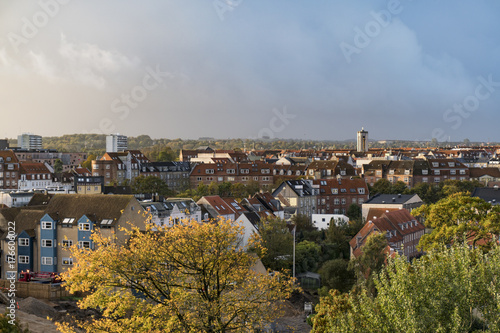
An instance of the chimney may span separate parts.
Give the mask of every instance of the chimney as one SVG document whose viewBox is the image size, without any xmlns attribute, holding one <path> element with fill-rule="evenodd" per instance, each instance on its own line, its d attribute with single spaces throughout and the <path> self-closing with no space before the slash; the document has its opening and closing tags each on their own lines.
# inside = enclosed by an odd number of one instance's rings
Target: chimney
<svg viewBox="0 0 500 333">
<path fill-rule="evenodd" d="M 401 198 L 403 196 L 400 194 L 398 194 L 398 198 Z"/>
<path fill-rule="evenodd" d="M 392 199 L 392 202 L 395 202 L 396 200 L 396 198 L 394 196 Z"/>
</svg>

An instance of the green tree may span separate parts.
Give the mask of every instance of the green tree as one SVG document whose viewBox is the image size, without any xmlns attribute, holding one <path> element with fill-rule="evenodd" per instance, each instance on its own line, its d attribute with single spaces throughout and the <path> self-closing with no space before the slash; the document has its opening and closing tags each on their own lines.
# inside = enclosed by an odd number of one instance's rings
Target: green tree
<svg viewBox="0 0 500 333">
<path fill-rule="evenodd" d="M 54 172 L 57 173 L 61 173 L 63 170 L 63 163 L 60 159 L 56 159 L 54 162 Z"/>
<path fill-rule="evenodd" d="M 373 283 L 373 277 L 379 273 L 384 266 L 386 258 L 384 251 L 387 245 L 387 239 L 385 233 L 373 233 L 368 236 L 364 244 L 361 249 L 363 253 L 358 257 L 350 261 L 350 269 L 353 269 L 356 275 L 357 280 L 361 285 L 365 286 L 370 293 L 374 293 L 375 291 Z"/>
<path fill-rule="evenodd" d="M 374 184 L 370 189 L 370 193 L 371 195 L 382 194 L 389 194 L 393 193 L 393 190 L 392 183 L 387 180 L 388 179 L 382 178 L 374 183 Z"/>
<path fill-rule="evenodd" d="M 291 222 L 297 227 L 296 232 L 308 231 L 312 231 L 316 230 L 316 228 L 312 222 L 310 217 L 306 215 L 302 214 L 297 214 L 292 217 Z"/>
<path fill-rule="evenodd" d="M 275 271 L 278 271 L 284 269 L 290 269 L 292 265 L 293 240 L 293 236 L 287 224 L 284 220 L 277 218 L 270 218 L 262 221 L 259 225 L 259 233 L 262 243 L 262 247 L 266 250 L 262 250 L 257 248 L 256 251 L 265 267 Z"/>
<path fill-rule="evenodd" d="M 347 218 L 348 216 L 350 220 L 357 220 L 361 219 L 362 215 L 362 212 L 360 206 L 354 203 L 352 203 L 348 208 L 346 214 Z"/>
<path fill-rule="evenodd" d="M 301 242 L 296 245 L 296 273 L 300 273 L 309 271 L 316 272 L 318 268 L 318 263 L 320 262 L 321 250 L 321 246 L 313 242 L 305 240 Z"/>
<path fill-rule="evenodd" d="M 318 313 L 313 320 L 313 332 L 407 332 L 411 333 L 424 332 L 476 332 L 481 331 L 496 332 L 500 331 L 500 317 L 497 312 L 500 307 L 500 251 L 498 245 L 486 256 L 480 249 L 471 249 L 465 244 L 455 244 L 452 248 L 441 247 L 416 260 L 409 262 L 403 257 L 389 260 L 388 265 L 373 279 L 377 292 L 377 297 L 370 297 L 365 289 L 358 293 L 351 291 L 348 295 L 332 291 L 328 297 L 322 298 L 316 309 Z"/>
<path fill-rule="evenodd" d="M 132 189 L 133 193 L 138 194 L 144 194 L 146 193 L 157 194 L 165 196 L 169 195 L 171 192 L 166 184 L 163 180 L 158 177 L 154 176 L 147 176 L 141 175 L 133 179 L 132 185 Z"/>
<path fill-rule="evenodd" d="M 246 185 L 247 196 L 252 196 L 260 191 L 260 185 L 257 181 L 251 180 Z"/>
<path fill-rule="evenodd" d="M 199 223 L 195 221 L 164 228 L 155 232 L 147 228 L 145 232 L 137 228 L 127 231 L 129 240 L 126 246 L 120 246 L 115 239 L 104 237 L 99 231 L 92 236 L 96 250 L 73 247 L 71 252 L 76 264 L 63 275 L 66 287 L 72 292 L 82 292 L 87 295 L 78 305 L 82 308 L 100 308 L 103 316 L 78 325 L 77 329 L 87 332 L 239 332 L 253 330 L 273 321 L 280 313 L 280 307 L 293 290 L 293 280 L 278 273 L 273 276 L 252 270 L 258 258 L 240 247 L 242 227 L 234 226 L 232 222 L 222 220 L 215 223 Z M 59 329 L 65 332 L 74 332 L 68 325 L 59 325 Z"/>
<path fill-rule="evenodd" d="M 8 310 L 5 314 L 0 314 L 0 332 L 9 333 L 28 333 L 31 331 L 27 328 L 24 328 L 20 323 L 18 319 L 14 317 L 15 318 L 11 318 L 9 312 L 8 314 Z"/>
<path fill-rule="evenodd" d="M 449 196 L 434 204 L 422 206 L 412 212 L 414 216 L 424 218 L 426 227 L 433 229 L 431 233 L 423 235 L 419 243 L 419 247 L 426 251 L 441 245 L 448 245 L 454 242 L 458 242 L 469 241 L 473 247 L 479 246 L 486 250 L 491 247 L 497 236 L 500 232 L 500 206 L 494 206 L 477 197 L 471 197 L 465 193 L 457 193 Z"/>
<path fill-rule="evenodd" d="M 88 169 L 88 170 L 92 170 L 92 161 L 95 160 L 96 160 L 96 155 L 92 154 L 89 154 L 85 162 L 82 163 L 81 166 Z"/>
<path fill-rule="evenodd" d="M 321 278 L 321 282 L 326 290 L 335 289 L 339 290 L 341 292 L 347 292 L 351 289 L 355 282 L 355 276 L 353 271 L 349 269 L 349 262 L 344 259 L 335 259 L 324 262 L 319 271 Z"/>
<path fill-rule="evenodd" d="M 396 183 L 392 185 L 391 193 L 396 193 L 400 194 L 405 192 L 404 191 L 408 188 L 407 187 L 405 183 L 401 181 L 397 181 Z"/>
</svg>

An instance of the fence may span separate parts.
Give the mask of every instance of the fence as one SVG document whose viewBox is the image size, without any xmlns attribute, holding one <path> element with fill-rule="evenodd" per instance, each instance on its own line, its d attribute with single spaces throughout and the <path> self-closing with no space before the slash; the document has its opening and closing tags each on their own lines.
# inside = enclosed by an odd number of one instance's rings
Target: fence
<svg viewBox="0 0 500 333">
<path fill-rule="evenodd" d="M 64 297 L 70 296 L 70 293 L 59 284 L 43 284 L 32 282 L 24 282 L 16 281 L 16 297 L 26 298 L 27 297 L 32 297 L 40 299 L 46 299 L 53 300 L 58 299 Z M 10 287 L 10 281 L 2 279 L 0 281 L 0 289 L 4 291 Z"/>
</svg>

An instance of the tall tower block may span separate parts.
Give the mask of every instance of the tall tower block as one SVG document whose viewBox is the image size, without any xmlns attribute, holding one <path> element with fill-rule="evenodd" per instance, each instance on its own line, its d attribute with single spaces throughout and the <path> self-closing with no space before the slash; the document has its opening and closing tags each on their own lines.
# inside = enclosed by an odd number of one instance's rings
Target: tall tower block
<svg viewBox="0 0 500 333">
<path fill-rule="evenodd" d="M 364 152 L 368 151 L 368 132 L 363 129 L 365 128 L 362 128 L 362 130 L 357 132 L 357 151 L 360 152 Z"/>
</svg>

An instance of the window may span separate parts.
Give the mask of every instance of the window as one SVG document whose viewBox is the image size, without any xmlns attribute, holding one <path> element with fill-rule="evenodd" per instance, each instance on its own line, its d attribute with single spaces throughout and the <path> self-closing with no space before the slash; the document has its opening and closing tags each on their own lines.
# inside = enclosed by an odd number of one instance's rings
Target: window
<svg viewBox="0 0 500 333">
<path fill-rule="evenodd" d="M 455 163 L 453 162 L 448 162 L 449 167 L 455 167 Z"/>
<path fill-rule="evenodd" d="M 41 264 L 44 265 L 53 265 L 53 257 L 41 257 Z"/>
<path fill-rule="evenodd" d="M 227 169 L 227 173 L 230 174 L 235 174 L 235 169 Z"/>
<path fill-rule="evenodd" d="M 394 169 L 390 169 L 392 170 L 389 170 L 389 174 L 392 175 L 394 174 Z"/>
<path fill-rule="evenodd" d="M 432 162 L 432 166 L 435 167 L 439 167 L 439 163 L 437 162 Z"/>
<path fill-rule="evenodd" d="M 255 181 L 258 181 L 260 179 L 257 177 L 253 177 L 254 182 Z"/>
<path fill-rule="evenodd" d="M 202 181 L 202 177 L 197 177 L 197 181 Z"/>
<path fill-rule="evenodd" d="M 42 247 L 53 247 L 53 240 L 51 239 L 42 239 L 41 244 Z"/>
<path fill-rule="evenodd" d="M 434 174 L 436 175 L 440 175 L 440 170 L 434 170 Z"/>
<path fill-rule="evenodd" d="M 62 258 L 62 265 L 73 265 L 73 258 Z"/>
<path fill-rule="evenodd" d="M 78 242 L 78 246 L 81 250 L 81 248 L 85 248 L 90 249 L 90 241 L 80 241 Z"/>
<path fill-rule="evenodd" d="M 230 176 L 232 177 L 227 177 L 227 181 L 232 182 L 236 181 L 235 180 L 235 177 L 234 177 Z"/>
<path fill-rule="evenodd" d="M 19 238 L 18 241 L 18 245 L 21 246 L 29 246 L 29 239 L 27 238 Z"/>
<path fill-rule="evenodd" d="M 440 178 L 436 177 L 435 179 L 434 177 L 434 182 L 437 183 L 441 182 L 440 181 Z"/>
<path fill-rule="evenodd" d="M 21 255 L 19 255 L 19 264 L 29 264 L 29 256 Z"/>
<path fill-rule="evenodd" d="M 466 174 L 466 170 L 462 169 L 461 168 L 460 173 L 461 175 L 465 175 Z"/>
<path fill-rule="evenodd" d="M 91 229 L 90 223 L 80 223 L 79 226 L 79 230 L 82 231 L 90 231 Z"/>
<path fill-rule="evenodd" d="M 346 171 L 345 170 L 341 170 L 340 173 L 340 175 L 346 175 Z"/>
<path fill-rule="evenodd" d="M 63 240 L 62 242 L 62 246 L 65 247 L 69 247 L 73 246 L 73 241 L 71 240 Z"/>
<path fill-rule="evenodd" d="M 409 175 L 410 174 L 410 170 L 408 169 L 406 169 L 404 173 L 405 175 Z"/>
<path fill-rule="evenodd" d="M 340 203 L 340 200 L 337 198 L 334 199 L 334 204 L 337 205 Z"/>
<path fill-rule="evenodd" d="M 240 170 L 242 174 L 248 174 L 249 173 L 249 169 L 242 169 Z"/>
<path fill-rule="evenodd" d="M 365 189 L 363 188 L 358 188 L 358 193 L 361 194 L 365 194 Z"/>
<path fill-rule="evenodd" d="M 41 228 L 44 229 L 52 229 L 52 222 L 50 222 L 42 221 L 42 223 Z"/>
<path fill-rule="evenodd" d="M 214 169 L 206 169 L 206 174 L 214 174 Z"/>
<path fill-rule="evenodd" d="M 338 189 L 336 188 L 332 188 L 331 192 L 332 190 L 332 194 L 338 194 Z"/>
<path fill-rule="evenodd" d="M 426 183 L 428 182 L 428 177 L 423 177 L 422 180 L 425 184 Z"/>
<path fill-rule="evenodd" d="M 108 163 L 105 168 L 108 170 L 110 169 L 110 165 Z"/>
<path fill-rule="evenodd" d="M 344 198 L 343 197 L 341 201 L 342 205 L 345 205 L 346 203 L 346 199 Z"/>
</svg>

